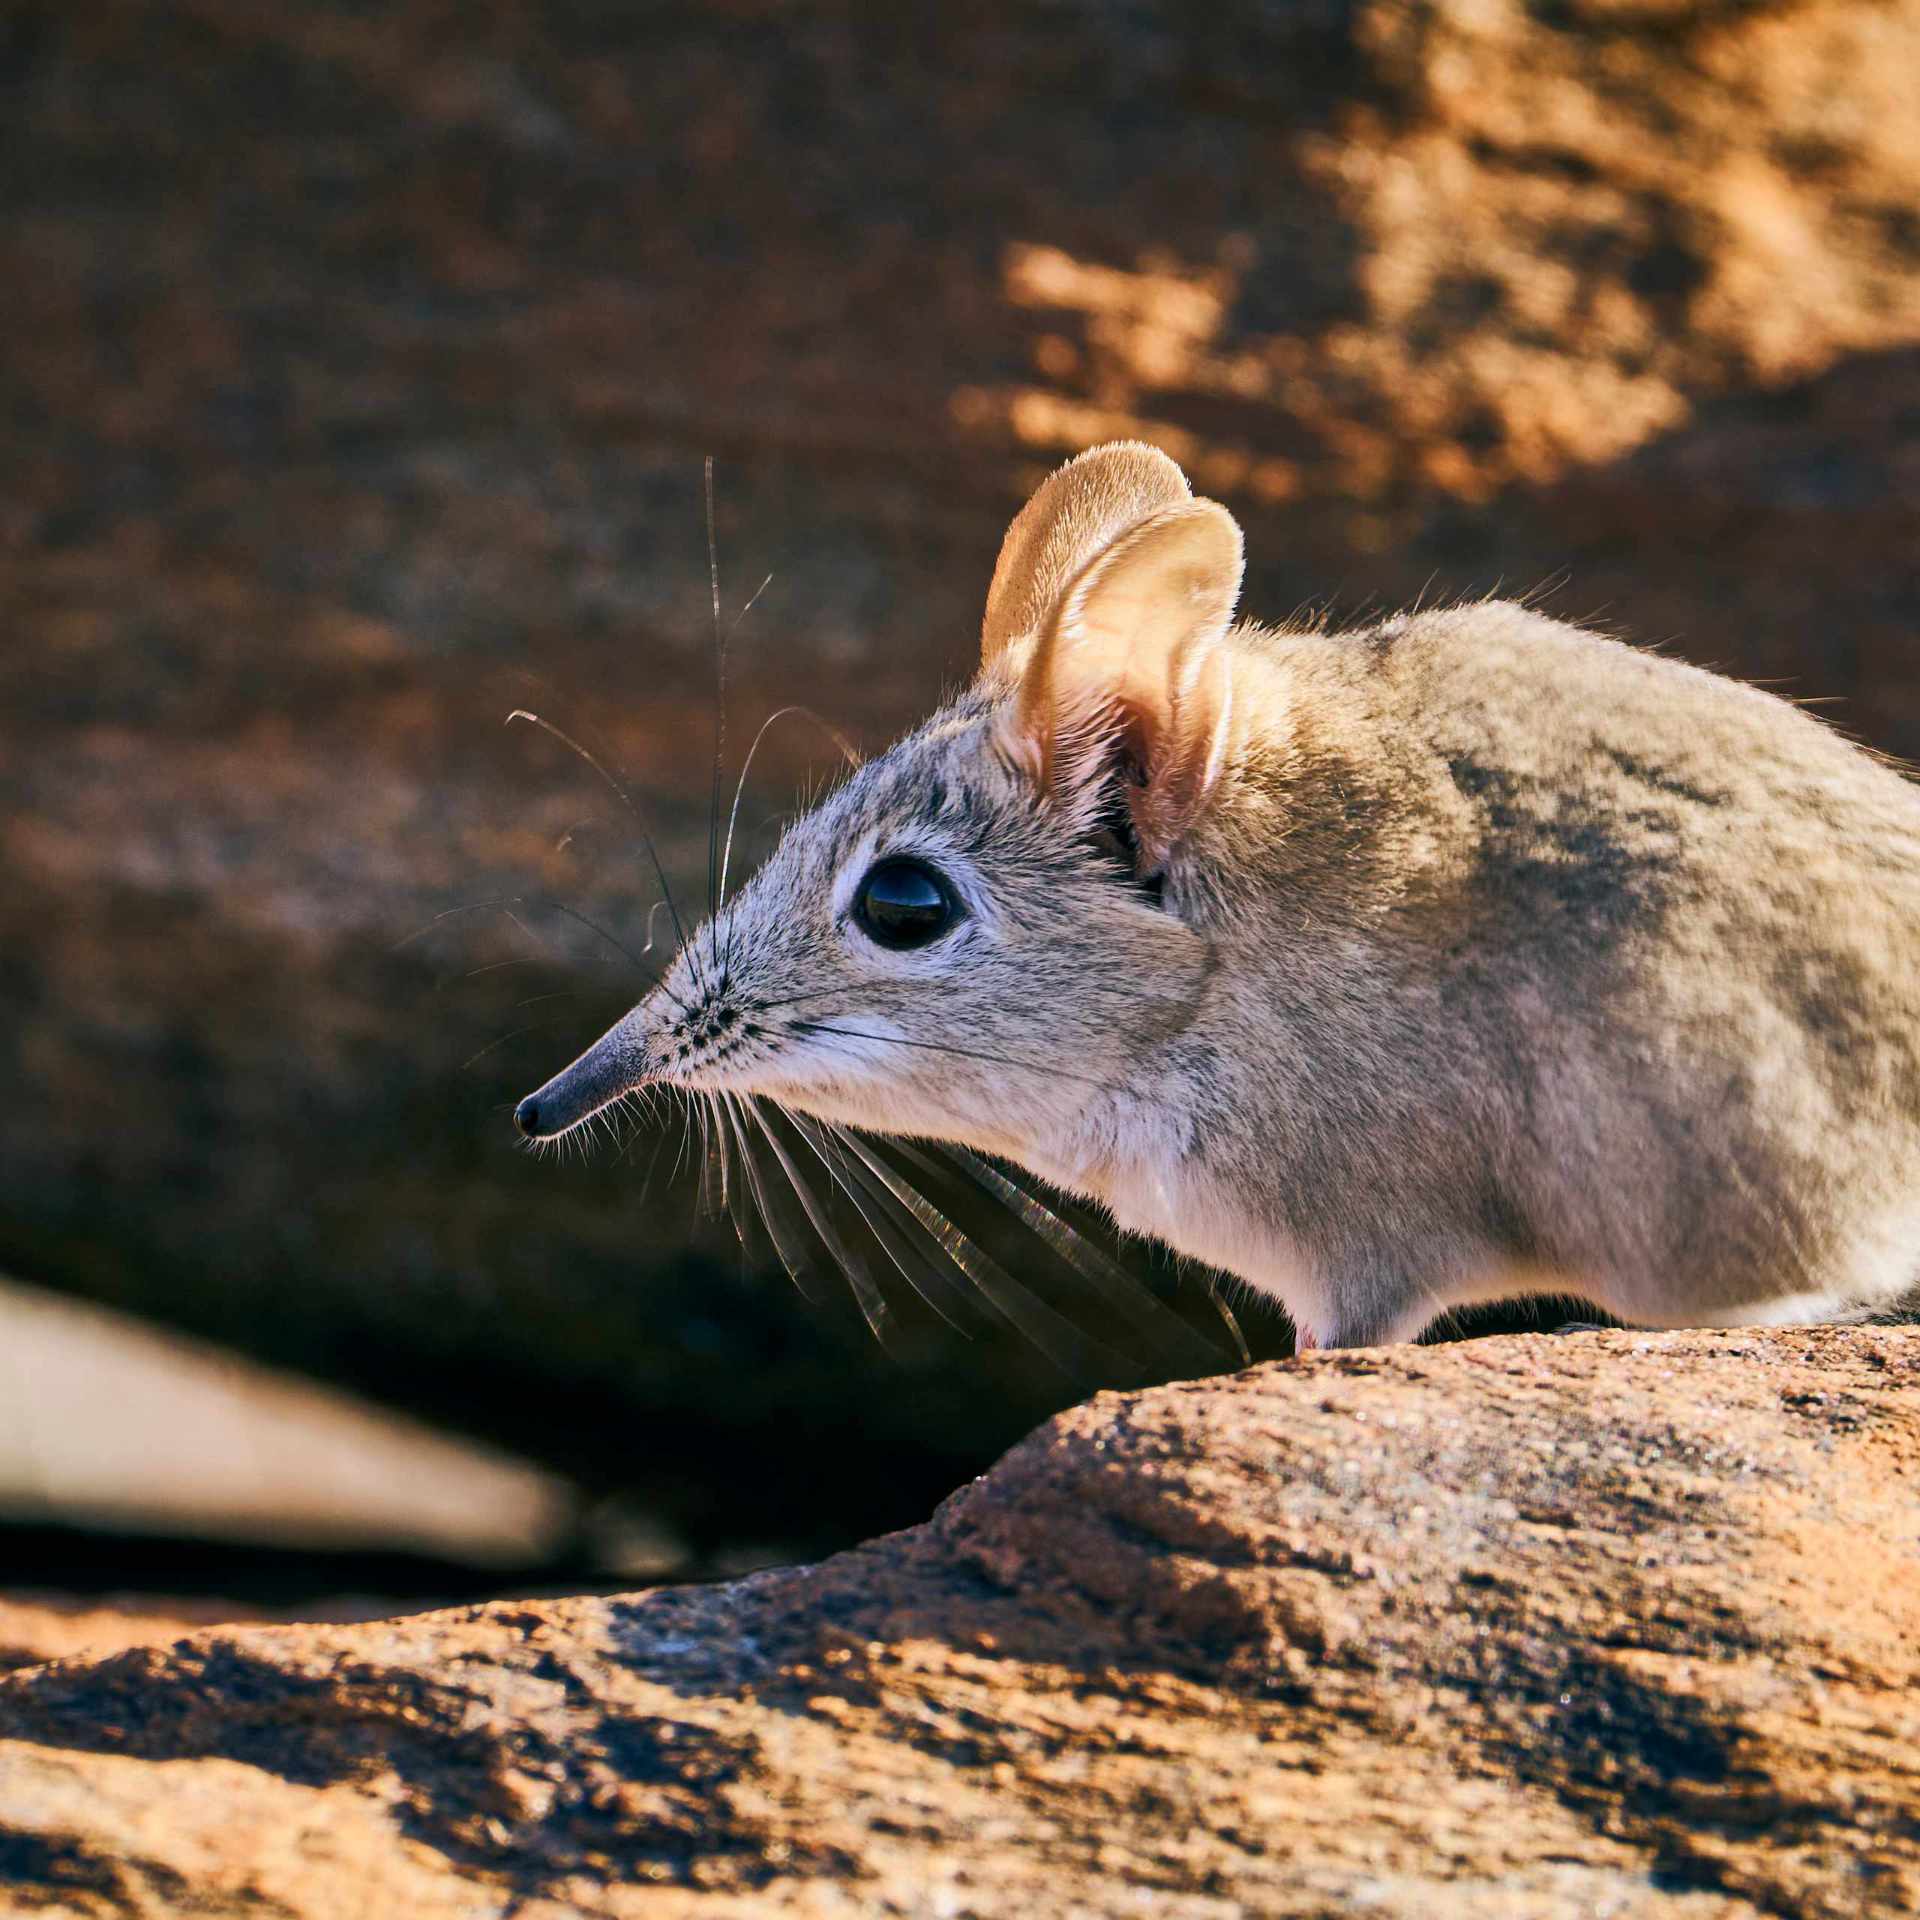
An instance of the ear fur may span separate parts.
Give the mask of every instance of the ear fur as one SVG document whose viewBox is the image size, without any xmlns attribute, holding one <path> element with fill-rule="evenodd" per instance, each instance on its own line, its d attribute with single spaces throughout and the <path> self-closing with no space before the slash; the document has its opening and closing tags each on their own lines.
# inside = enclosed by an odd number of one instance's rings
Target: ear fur
<svg viewBox="0 0 1920 1920">
<path fill-rule="evenodd" d="M 1219 774 L 1231 715 L 1231 673 L 1224 638 L 1233 620 L 1244 565 L 1240 530 L 1229 513 L 1215 502 L 1190 500 L 1164 509 L 1117 540 L 1075 579 L 1031 652 L 1002 721 L 1002 744 L 1044 789 L 1070 801 L 1088 796 L 1124 760 L 1137 782 L 1129 794 L 1144 873 L 1155 872 L 1200 812 Z"/>
<path fill-rule="evenodd" d="M 1012 523 L 1002 545 L 987 598 L 982 630 L 982 667 L 990 670 L 1012 644 L 1038 633 L 1050 618 L 1075 577 L 1123 534 L 1155 514 L 1192 498 L 1188 482 L 1174 460 L 1143 442 L 1114 442 L 1088 450 L 1065 464 L 1038 489 Z"/>
</svg>

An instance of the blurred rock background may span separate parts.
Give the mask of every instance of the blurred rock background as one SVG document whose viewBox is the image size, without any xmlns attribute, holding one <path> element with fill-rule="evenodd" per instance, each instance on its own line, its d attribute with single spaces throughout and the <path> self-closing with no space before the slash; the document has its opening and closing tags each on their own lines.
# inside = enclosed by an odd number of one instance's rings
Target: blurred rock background
<svg viewBox="0 0 1920 1920">
<path fill-rule="evenodd" d="M 525 1574 L 698 1570 L 811 1552 L 911 1519 L 1079 1387 L 1012 1345 L 917 1335 L 895 1359 L 697 1218 L 674 1136 L 580 1165 L 517 1153 L 504 1110 L 628 1003 L 631 974 L 561 903 L 638 945 L 654 897 L 625 825 L 588 768 L 506 713 L 535 706 L 623 770 L 691 899 L 704 879 L 713 712 L 702 458 L 717 459 L 717 545 L 728 617 L 772 574 L 735 640 L 727 726 L 732 760 L 772 707 L 799 698 L 872 748 L 965 674 L 997 539 L 1028 486 L 1065 454 L 1115 433 L 1157 440 L 1246 523 L 1251 611 L 1370 607 L 1500 588 L 1810 698 L 1880 748 L 1920 755 L 1920 4 L 1913 0 L 1321 0 L 1190 9 L 1071 0 L 972 8 L 337 0 L 266 9 L 237 0 L 13 2 L 0 19 L 0 1272 L 179 1330 L 513 1454 L 577 1516 L 528 1552 Z M 44 1527 L 49 1450 L 124 1410 L 98 1386 L 41 1398 L 35 1439 L 0 1461 L 0 1506 Z M 767 737 L 742 817 L 754 847 L 835 753 L 792 722 Z M 0 1579 L 45 1584 L 20 1531 Z M 194 1531 L 190 1499 L 148 1530 Z"/>
</svg>

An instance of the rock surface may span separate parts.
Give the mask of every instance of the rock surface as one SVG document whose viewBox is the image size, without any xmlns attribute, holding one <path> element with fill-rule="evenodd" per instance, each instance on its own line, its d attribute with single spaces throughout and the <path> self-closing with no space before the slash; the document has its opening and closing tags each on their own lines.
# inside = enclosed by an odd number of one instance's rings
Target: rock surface
<svg viewBox="0 0 1920 1920">
<path fill-rule="evenodd" d="M 0 1671 L 10 1671 L 60 1660 L 101 1657 L 133 1648 L 166 1645 L 197 1629 L 267 1621 L 373 1620 L 393 1609 L 368 1600 L 346 1600 L 291 1609 L 269 1609 L 247 1603 L 209 1597 L 114 1592 L 79 1598 L 69 1594 L 28 1590 L 0 1595 Z"/>
<path fill-rule="evenodd" d="M 1658 1915 L 1687 1920 L 1912 1913 L 1920 1893 L 1920 1335 L 1891 1330 L 1502 1338 L 1452 1347 L 1324 1354 L 1235 1377 L 1099 1398 L 1047 1425 L 924 1524 L 812 1567 L 642 1597 L 501 1604 L 358 1627 L 243 1628 L 14 1675 L 0 1687 L 0 1870 L 17 1911 L 58 1914 L 593 1916 L 711 1914 L 1421 1915 L 1429 1920 Z"/>
</svg>

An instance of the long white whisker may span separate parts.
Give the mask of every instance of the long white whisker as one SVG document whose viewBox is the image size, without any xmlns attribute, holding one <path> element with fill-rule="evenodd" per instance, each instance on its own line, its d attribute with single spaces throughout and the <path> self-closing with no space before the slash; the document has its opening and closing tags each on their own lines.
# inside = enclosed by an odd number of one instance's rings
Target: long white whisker
<svg viewBox="0 0 1920 1920">
<path fill-rule="evenodd" d="M 736 1118 L 724 1093 L 704 1096 L 711 1107 L 723 1176 L 725 1208 L 744 1256 L 758 1258 L 761 1252 L 754 1233 L 758 1189 Z"/>
<path fill-rule="evenodd" d="M 530 1023 L 500 1036 L 481 1048 L 462 1063 L 461 1071 L 466 1071 L 499 1048 L 525 1035 L 549 1029 L 565 1020 L 568 1016 L 560 1015 L 547 1020 Z"/>
<path fill-rule="evenodd" d="M 724 1191 L 717 1195 L 714 1190 L 715 1167 L 711 1133 L 711 1097 L 701 1093 L 695 1093 L 688 1103 L 688 1114 L 697 1121 L 699 1132 L 699 1178 L 700 1188 L 698 1205 L 703 1214 L 715 1211 L 716 1201 L 724 1202 Z"/>
<path fill-rule="evenodd" d="M 754 1001 L 748 1009 L 756 1014 L 781 1009 L 795 1005 L 816 1002 L 821 999 L 869 991 L 869 983 L 862 981 L 852 981 L 839 985 L 769 1001 Z"/>
<path fill-rule="evenodd" d="M 543 953 L 553 954 L 556 947 L 512 910 L 515 906 L 531 906 L 565 915 L 589 930 L 626 959 L 650 984 L 661 984 L 659 977 L 609 931 L 568 904 L 547 896 L 529 895 L 493 896 L 440 911 L 418 928 L 394 943 L 390 951 L 398 952 L 427 935 L 447 919 L 479 911 L 497 911 Z M 524 959 L 491 963 L 496 967 L 532 963 Z M 480 967 L 475 973 L 491 970 Z"/>
<path fill-rule="evenodd" d="M 860 1311 L 876 1341 L 886 1346 L 892 1312 L 864 1260 L 845 1242 L 824 1206 L 820 1205 L 757 1102 L 747 1102 L 747 1110 L 781 1166 L 811 1226 L 829 1254 L 841 1266 Z"/>
<path fill-rule="evenodd" d="M 666 903 L 662 900 L 653 903 L 648 912 L 646 925 L 647 929 L 647 937 L 640 950 L 642 954 L 651 954 L 654 949 L 656 941 L 655 923 L 658 915 Z"/>
<path fill-rule="evenodd" d="M 896 1270 L 918 1295 L 951 1329 L 971 1340 L 974 1330 L 965 1323 L 964 1303 L 970 1300 L 964 1288 L 948 1281 L 937 1269 L 914 1259 L 913 1241 L 890 1214 L 895 1208 L 908 1227 L 924 1231 L 914 1216 L 899 1207 L 885 1188 L 871 1182 L 864 1169 L 850 1160 L 840 1140 L 842 1129 L 790 1112 L 788 1119 L 853 1206 Z M 933 1242 L 937 1258 L 946 1263 L 945 1248 L 935 1238 Z"/>
<path fill-rule="evenodd" d="M 748 774 L 760 744 L 773 725 L 784 717 L 798 714 L 811 718 L 830 735 L 852 766 L 858 766 L 858 757 L 848 740 L 810 707 L 797 703 L 791 703 L 778 709 L 763 721 L 743 761 L 729 813 L 718 881 L 719 905 L 724 908 L 727 895 L 731 856 L 737 828 L 738 815 Z M 732 949 L 730 928 L 726 961 L 722 965 L 723 977 L 730 971 Z"/>
<path fill-rule="evenodd" d="M 1095 1370 L 1086 1363 L 1093 1353 L 1104 1357 L 1108 1370 L 1120 1378 L 1139 1379 L 1144 1371 L 1100 1340 L 1083 1332 L 1020 1285 L 941 1210 L 854 1133 L 841 1129 L 837 1133 L 857 1158 L 925 1228 L 957 1268 L 972 1282 L 989 1304 L 1071 1376 L 1084 1377 Z"/>
<path fill-rule="evenodd" d="M 447 980 L 436 983 L 436 991 L 442 990 L 454 977 L 464 981 L 503 970 L 540 964 L 536 956 L 518 956 L 512 958 L 491 962 L 465 971 L 457 976 L 449 976 Z"/>
<path fill-rule="evenodd" d="M 762 1181 L 760 1165 L 753 1151 L 753 1137 L 736 1095 L 722 1094 L 722 1100 L 732 1122 L 744 1176 L 759 1215 L 783 1267 L 804 1297 L 817 1304 L 819 1296 L 811 1283 L 812 1267 L 803 1237 L 796 1233 L 791 1218 L 783 1215 L 774 1204 L 768 1188 Z"/>
<path fill-rule="evenodd" d="M 1224 1357 L 1138 1279 L 1037 1196 L 1024 1189 L 993 1164 L 965 1147 L 950 1145 L 939 1150 L 943 1159 L 1015 1214 L 1025 1226 L 1093 1286 L 1099 1297 L 1157 1345 L 1167 1341 L 1213 1371 Z M 903 1142 L 899 1150 L 908 1163 L 931 1168 L 932 1163 L 919 1149 Z M 1240 1364 L 1247 1364 L 1251 1358 L 1242 1340 L 1238 1342 Z M 1231 1330 L 1238 1335 L 1237 1323 L 1228 1321 Z"/>
<path fill-rule="evenodd" d="M 522 720 L 552 735 L 579 755 L 606 783 L 620 799 L 632 817 L 642 846 L 649 858 L 676 929 L 676 937 L 684 948 L 686 937 L 658 851 L 635 802 L 625 787 L 591 752 L 564 730 L 531 710 L 522 708 L 509 713 L 507 724 Z M 696 957 L 692 962 L 697 976 L 699 971 Z"/>
<path fill-rule="evenodd" d="M 791 1022 L 791 1030 L 802 1033 L 834 1035 L 968 1058 L 1042 1074 L 1052 1079 L 1064 1079 L 1107 1090 L 1110 1083 L 1068 1071 L 1055 1065 L 1023 1061 L 1004 1055 L 927 1041 L 809 1022 Z"/>
<path fill-rule="evenodd" d="M 725 713 L 726 637 L 722 634 L 714 488 L 714 459 L 710 453 L 704 459 L 704 492 L 705 526 L 709 565 L 715 670 L 714 750 L 710 792 L 709 839 L 707 854 L 707 898 L 710 930 L 717 929 L 716 850 L 719 799 L 724 757 Z M 720 972 L 716 930 L 709 933 L 714 970 Z"/>
<path fill-rule="evenodd" d="M 526 997 L 514 1003 L 510 1011 L 520 1011 L 532 1006 L 559 1000 L 571 1000 L 580 997 L 578 990 L 566 989 L 546 992 Z"/>
<path fill-rule="evenodd" d="M 650 1193 L 661 1155 L 667 1143 L 668 1135 L 664 1129 L 657 1133 L 656 1145 L 643 1174 L 640 1195 L 640 1204 L 644 1206 Z M 636 1133 L 636 1141 L 640 1136 Z"/>
</svg>

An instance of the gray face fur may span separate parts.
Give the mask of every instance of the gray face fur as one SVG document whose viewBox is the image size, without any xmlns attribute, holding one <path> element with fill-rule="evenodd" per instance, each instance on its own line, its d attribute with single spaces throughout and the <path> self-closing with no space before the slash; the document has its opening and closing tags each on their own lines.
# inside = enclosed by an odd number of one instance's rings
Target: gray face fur
<svg viewBox="0 0 1920 1920">
<path fill-rule="evenodd" d="M 572 1123 L 641 1076 L 693 1090 L 761 1095 L 820 1118 L 888 1131 L 956 1140 L 1029 1163 L 1050 1163 L 1100 1109 L 1152 1093 L 1137 1071 L 1160 1037 L 1185 1028 L 1198 1008 L 1211 958 L 1209 943 L 1137 879 L 1117 843 L 1093 824 L 1065 839 L 1060 818 L 994 748 L 991 700 L 972 691 L 853 776 L 786 834 L 768 863 L 681 953 L 663 982 L 595 1051 L 532 1098 L 543 1134 Z M 907 857 L 943 877 L 960 909 L 951 929 L 923 947 L 889 951 L 864 929 L 855 907 L 860 882 L 879 861 Z"/>
<path fill-rule="evenodd" d="M 523 1127 L 549 1137 L 644 1084 L 758 1095 L 832 1122 L 965 1143 L 1006 1157 L 1281 1300 L 1310 1343 L 1407 1338 L 1449 1307 L 1532 1291 L 1580 1295 L 1637 1324 L 1726 1324 L 1846 1316 L 1894 1307 L 1920 1274 L 1920 795 L 1896 774 L 1781 700 L 1503 605 L 1452 609 L 1331 636 L 1232 625 L 1238 534 L 1150 450 L 1120 446 L 1071 462 L 1015 522 L 990 595 L 980 682 L 794 824 L 760 874 L 681 952 L 660 989 L 521 1108 Z M 908 856 L 943 876 L 960 917 L 928 946 L 891 952 L 863 931 L 855 896 L 876 861 Z"/>
</svg>

